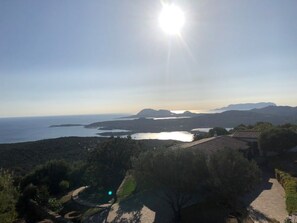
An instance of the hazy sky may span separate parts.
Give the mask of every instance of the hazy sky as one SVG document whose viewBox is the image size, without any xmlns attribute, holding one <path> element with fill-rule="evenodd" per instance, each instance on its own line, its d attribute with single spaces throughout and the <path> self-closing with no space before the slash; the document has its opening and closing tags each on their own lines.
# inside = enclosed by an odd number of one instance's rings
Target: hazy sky
<svg viewBox="0 0 297 223">
<path fill-rule="evenodd" d="M 160 0 L 80 0 L 0 0 L 0 116 L 56 115 L 65 114 L 84 114 L 134 112 L 147 107 L 153 108 L 203 110 L 224 106 L 231 103 L 270 101 L 282 105 L 297 106 L 297 0 L 188 0 L 172 1 L 184 11 L 186 21 L 181 33 L 181 37 L 167 35 L 159 28 L 158 17 L 162 7 Z"/>
</svg>

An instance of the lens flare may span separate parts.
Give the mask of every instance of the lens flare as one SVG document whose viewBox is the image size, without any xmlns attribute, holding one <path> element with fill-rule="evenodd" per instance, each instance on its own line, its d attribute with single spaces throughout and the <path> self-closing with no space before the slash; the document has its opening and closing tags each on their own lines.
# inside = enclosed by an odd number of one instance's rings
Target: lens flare
<svg viewBox="0 0 297 223">
<path fill-rule="evenodd" d="M 163 8 L 159 16 L 159 22 L 160 26 L 165 33 L 171 35 L 176 35 L 180 34 L 180 32 L 185 23 L 185 19 L 183 11 L 177 6 L 174 4 L 165 4 L 164 3 Z"/>
</svg>

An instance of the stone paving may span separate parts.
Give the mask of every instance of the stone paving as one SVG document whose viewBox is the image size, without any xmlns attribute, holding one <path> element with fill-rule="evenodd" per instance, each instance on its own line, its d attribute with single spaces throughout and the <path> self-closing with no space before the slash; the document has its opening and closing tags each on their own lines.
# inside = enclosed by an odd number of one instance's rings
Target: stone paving
<svg viewBox="0 0 297 223">
<path fill-rule="evenodd" d="M 170 223 L 170 217 L 172 217 L 172 214 L 167 204 L 164 200 L 157 196 L 153 193 L 149 192 L 144 193 L 135 195 L 133 197 L 126 200 L 122 202 L 113 204 L 108 215 L 106 222 L 111 223 L 127 222 L 140 223 L 144 222 L 145 223 Z"/>
<path fill-rule="evenodd" d="M 264 180 L 262 184 L 258 195 L 253 198 L 249 200 L 248 204 L 251 210 L 255 210 L 251 213 L 253 219 L 255 223 L 259 222 L 263 223 L 268 222 L 262 217 L 265 216 L 275 219 L 281 223 L 283 223 L 288 214 L 286 210 L 285 199 L 285 193 L 283 188 L 275 178 L 269 178 Z"/>
</svg>

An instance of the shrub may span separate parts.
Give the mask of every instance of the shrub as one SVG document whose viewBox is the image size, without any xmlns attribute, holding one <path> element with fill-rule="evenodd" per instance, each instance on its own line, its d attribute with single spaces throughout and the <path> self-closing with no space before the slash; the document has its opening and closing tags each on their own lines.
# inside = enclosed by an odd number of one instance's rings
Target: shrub
<svg viewBox="0 0 297 223">
<path fill-rule="evenodd" d="M 262 132 L 259 139 L 259 143 L 264 152 L 269 151 L 271 151 L 276 152 L 280 154 L 285 152 L 292 148 L 292 147 L 296 146 L 297 142 L 297 133 L 291 130 L 292 129 L 278 128 L 272 128 L 268 130 L 263 132 Z"/>
<path fill-rule="evenodd" d="M 291 175 L 285 172 L 284 172 L 277 169 L 275 171 L 276 177 L 277 179 L 284 188 L 286 195 L 286 206 L 287 210 L 289 213 L 296 212 L 297 210 L 297 178 L 292 177 Z"/>
<path fill-rule="evenodd" d="M 12 175 L 8 172 L 0 169 L 0 222 L 3 223 L 8 223 L 12 222 L 16 219 L 17 215 L 15 208 L 16 203 L 18 198 L 18 193 L 17 189 L 13 186 L 13 179 Z"/>
<path fill-rule="evenodd" d="M 65 180 L 63 180 L 59 183 L 59 187 L 62 192 L 64 192 L 68 190 L 69 188 L 69 182 Z"/>
<path fill-rule="evenodd" d="M 62 205 L 60 201 L 55 198 L 50 198 L 48 201 L 48 205 L 49 209 L 56 212 L 60 210 L 62 207 Z"/>
</svg>

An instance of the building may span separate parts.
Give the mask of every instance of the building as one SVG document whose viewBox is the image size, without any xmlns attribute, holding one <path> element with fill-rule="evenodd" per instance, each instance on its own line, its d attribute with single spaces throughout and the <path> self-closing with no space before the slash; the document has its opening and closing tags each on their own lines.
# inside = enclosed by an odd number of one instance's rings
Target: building
<svg viewBox="0 0 297 223">
<path fill-rule="evenodd" d="M 206 138 L 188 143 L 184 143 L 176 145 L 172 147 L 174 149 L 179 148 L 188 149 L 192 149 L 196 151 L 202 151 L 208 153 L 212 153 L 222 149 L 226 148 L 234 150 L 237 150 L 243 153 L 245 154 L 243 155 L 249 156 L 250 150 L 248 143 L 241 140 L 239 140 L 230 136 L 218 136 L 216 137 Z"/>
<path fill-rule="evenodd" d="M 261 133 L 260 131 L 256 131 L 249 130 L 245 131 L 237 131 L 231 136 L 234 138 L 244 142 L 248 143 L 249 147 L 250 147 L 251 155 L 253 156 L 257 156 L 262 155 L 262 152 L 259 143 L 259 138 Z"/>
</svg>

